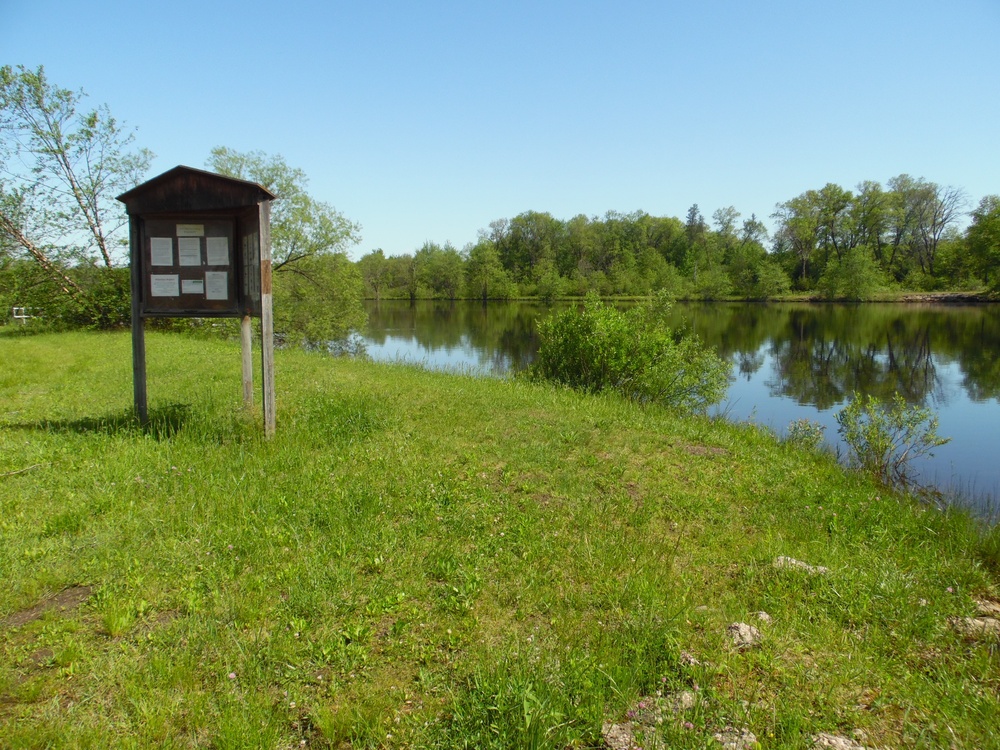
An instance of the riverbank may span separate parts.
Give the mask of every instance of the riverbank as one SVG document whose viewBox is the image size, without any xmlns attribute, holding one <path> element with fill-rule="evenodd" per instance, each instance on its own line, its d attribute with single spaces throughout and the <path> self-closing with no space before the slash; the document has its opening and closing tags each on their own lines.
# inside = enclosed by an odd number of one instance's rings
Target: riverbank
<svg viewBox="0 0 1000 750">
<path fill-rule="evenodd" d="M 1000 295 L 994 292 L 976 291 L 945 291 L 927 292 L 912 290 L 897 290 L 876 293 L 871 299 L 862 300 L 861 303 L 912 302 L 950 304 L 983 304 L 1000 302 Z M 724 296 L 718 299 L 707 300 L 701 297 L 678 296 L 677 301 L 682 302 L 750 302 L 773 303 L 798 302 L 809 303 L 841 303 L 858 301 L 839 299 L 829 299 L 819 294 L 810 292 L 796 292 L 769 298 L 765 300 L 748 300 L 742 297 L 732 296 Z M 612 299 L 623 302 L 645 301 L 650 296 L 615 295 L 604 299 Z M 481 301 L 464 298 L 452 300 L 427 297 L 419 297 L 413 302 Z M 489 302 L 515 301 L 530 302 L 544 302 L 540 297 L 516 297 L 503 300 L 489 300 Z M 547 302 L 558 301 L 563 302 L 584 301 L 585 297 L 573 296 L 559 296 Z M 396 302 L 406 298 L 390 297 L 383 297 L 378 300 L 368 297 L 365 302 L 390 301 Z"/>
<path fill-rule="evenodd" d="M 871 299 L 862 301 L 861 303 L 916 303 L 939 304 L 984 304 L 995 303 L 1000 300 L 997 294 L 985 292 L 931 292 L 909 291 L 880 292 Z M 773 302 L 794 301 L 817 303 L 844 302 L 842 300 L 830 300 L 818 295 L 788 295 L 774 300 L 768 300 Z"/>
<path fill-rule="evenodd" d="M 0 338 L 0 356 L 15 365 L 0 374 L 0 645 L 0 735 L 10 747 L 150 746 L 289 747 L 598 747 L 625 731 L 658 733 L 671 747 L 701 747 L 713 735 L 751 731 L 762 747 L 803 747 L 825 732 L 871 747 L 989 746 L 1000 732 L 994 635 L 958 626 L 997 598 L 998 542 L 960 512 L 940 512 L 892 495 L 841 469 L 830 455 L 800 451 L 759 428 L 667 413 L 504 379 L 478 379 L 287 351 L 277 353 L 278 435 L 263 441 L 258 417 L 241 412 L 238 346 L 150 333 L 148 347 L 151 428 L 142 431 L 130 421 L 131 353 L 126 333 Z M 662 723 L 643 723 L 655 705 Z"/>
</svg>

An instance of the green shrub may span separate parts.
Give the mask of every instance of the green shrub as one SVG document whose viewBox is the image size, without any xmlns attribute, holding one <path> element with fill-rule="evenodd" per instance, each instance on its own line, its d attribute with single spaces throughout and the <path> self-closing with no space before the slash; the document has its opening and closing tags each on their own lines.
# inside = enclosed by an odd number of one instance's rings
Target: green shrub
<svg viewBox="0 0 1000 750">
<path fill-rule="evenodd" d="M 730 278 L 721 264 L 712 264 L 698 270 L 697 279 L 692 279 L 693 292 L 696 297 L 705 300 L 717 300 L 723 298 L 729 294 L 731 290 Z"/>
<path fill-rule="evenodd" d="M 768 257 L 764 257 L 736 263 L 731 269 L 733 293 L 745 299 L 768 299 L 788 293 L 791 285 L 788 276 L 776 261 Z"/>
<path fill-rule="evenodd" d="M 788 426 L 786 437 L 787 442 L 805 450 L 820 451 L 823 445 L 825 427 L 817 422 L 807 419 L 799 419 L 791 422 Z"/>
<path fill-rule="evenodd" d="M 861 246 L 848 250 L 841 259 L 831 259 L 818 283 L 818 287 L 827 299 L 839 299 L 851 301 L 860 301 L 872 299 L 876 293 L 886 285 L 882 271 L 867 247 Z"/>
<path fill-rule="evenodd" d="M 945 286 L 944 280 L 936 277 L 918 268 L 913 268 L 906 276 L 902 283 L 905 288 L 919 291 L 930 292 L 942 290 Z"/>
<path fill-rule="evenodd" d="M 0 268 L 0 302 L 4 317 L 9 317 L 12 306 L 23 306 L 31 309 L 35 317 L 24 326 L 32 332 L 75 329 L 106 330 L 127 327 L 131 319 L 130 273 L 128 268 L 109 268 L 87 265 L 70 267 L 63 269 L 82 290 L 82 296 L 72 296 L 51 279 L 37 264 L 20 260 L 5 262 Z"/>
<path fill-rule="evenodd" d="M 537 280 L 536 289 L 537 296 L 546 303 L 550 303 L 555 299 L 563 294 L 563 290 L 565 286 L 564 278 L 560 277 L 554 265 L 551 261 L 546 260 L 542 262 L 536 270 L 536 276 Z"/>
<path fill-rule="evenodd" d="M 950 438 L 942 438 L 937 435 L 938 420 L 928 408 L 909 405 L 901 395 L 895 394 L 890 404 L 872 396 L 862 399 L 855 393 L 847 407 L 837 413 L 838 432 L 842 435 L 850 450 L 852 463 L 863 471 L 870 473 L 885 485 L 905 489 L 913 484 L 911 463 L 913 459 L 931 455 L 934 448 L 949 442 Z"/>
<path fill-rule="evenodd" d="M 679 270 L 673 263 L 665 263 L 658 269 L 654 284 L 654 288 L 658 289 L 676 299 L 685 298 L 690 292 L 689 281 Z"/>
<path fill-rule="evenodd" d="M 666 295 L 660 295 L 652 301 L 623 312 L 592 296 L 588 297 L 582 310 L 572 309 L 552 315 L 539 323 L 540 348 L 537 359 L 528 372 L 530 377 L 563 384 L 587 392 L 617 391 L 629 399 L 694 410 L 703 409 L 721 399 L 728 384 L 729 365 L 691 334 L 671 330 L 664 321 L 671 302 Z"/>
</svg>

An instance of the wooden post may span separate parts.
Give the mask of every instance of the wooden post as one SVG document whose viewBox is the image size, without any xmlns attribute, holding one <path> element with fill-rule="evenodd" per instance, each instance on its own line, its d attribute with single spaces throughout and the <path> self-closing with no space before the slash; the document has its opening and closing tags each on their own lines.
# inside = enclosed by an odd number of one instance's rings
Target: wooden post
<svg viewBox="0 0 1000 750">
<path fill-rule="evenodd" d="M 261 295 L 262 361 L 262 390 L 265 436 L 272 437 L 276 430 L 276 415 L 274 369 L 274 348 L 272 294 L 272 273 L 270 219 L 270 204 L 267 200 L 259 203 Z"/>
<path fill-rule="evenodd" d="M 252 340 L 252 329 L 251 316 L 248 314 L 243 316 L 241 323 L 242 378 L 243 384 L 243 396 L 244 406 L 248 407 L 252 406 L 253 400 L 253 379 L 252 375 L 253 367 Z"/>
<path fill-rule="evenodd" d="M 140 300 L 142 287 L 141 266 L 142 241 L 141 234 L 141 223 L 139 218 L 132 216 L 130 220 L 130 251 L 131 311 L 134 409 L 142 425 L 148 424 L 147 385 L 146 362 L 144 330 L 144 320 L 141 314 Z"/>
</svg>

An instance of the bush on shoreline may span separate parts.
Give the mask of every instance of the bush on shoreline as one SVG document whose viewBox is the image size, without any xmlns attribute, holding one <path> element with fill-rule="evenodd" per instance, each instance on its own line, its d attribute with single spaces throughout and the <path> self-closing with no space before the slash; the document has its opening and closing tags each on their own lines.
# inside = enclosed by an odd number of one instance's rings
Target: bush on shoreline
<svg viewBox="0 0 1000 750">
<path fill-rule="evenodd" d="M 582 310 L 570 309 L 549 316 L 538 324 L 540 344 L 537 358 L 529 370 L 529 377 L 561 384 L 589 393 L 615 391 L 631 400 L 700 412 L 722 399 L 728 384 L 729 366 L 691 332 L 670 330 L 663 320 L 671 304 L 668 297 L 659 295 L 627 311 L 621 311 L 594 296 L 588 297 Z"/>
</svg>

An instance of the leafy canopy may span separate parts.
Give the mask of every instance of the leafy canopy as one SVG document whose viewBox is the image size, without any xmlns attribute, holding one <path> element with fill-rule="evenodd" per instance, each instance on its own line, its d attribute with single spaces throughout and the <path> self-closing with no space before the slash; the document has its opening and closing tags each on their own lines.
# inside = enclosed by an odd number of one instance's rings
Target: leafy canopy
<svg viewBox="0 0 1000 750">
<path fill-rule="evenodd" d="M 360 226 L 346 218 L 329 204 L 315 199 L 306 192 L 308 179 L 304 171 L 288 165 L 280 155 L 271 156 L 259 151 L 240 152 L 221 146 L 213 149 L 207 163 L 209 169 L 228 176 L 258 183 L 277 195 L 271 214 L 271 232 L 274 279 L 274 310 L 276 335 L 286 342 L 343 352 L 350 346 L 352 333 L 363 327 L 366 318 L 362 304 L 363 286 L 361 271 L 347 258 L 347 248 L 360 240 Z"/>
<path fill-rule="evenodd" d="M 93 109 L 84 109 L 84 91 L 73 91 L 51 84 L 43 67 L 3 66 L 0 70 L 0 258 L 6 276 L 16 276 L 4 285 L 22 287 L 14 303 L 46 308 L 49 320 L 101 326 L 120 324 L 122 299 L 110 290 L 123 288 L 112 271 L 127 260 L 127 219 L 123 205 L 114 198 L 142 181 L 153 156 L 150 151 L 133 147 L 134 135 L 117 122 L 105 104 Z"/>
<path fill-rule="evenodd" d="M 212 149 L 207 165 L 209 169 L 223 175 L 258 183 L 276 195 L 278 199 L 272 207 L 271 228 L 273 267 L 276 272 L 291 264 L 314 255 L 346 252 L 347 248 L 360 241 L 360 225 L 348 219 L 329 204 L 315 199 L 307 192 L 308 178 L 303 170 L 288 165 L 280 155 L 271 156 L 259 151 L 241 152 L 220 146 Z"/>
</svg>

